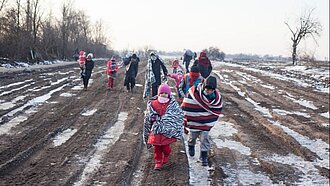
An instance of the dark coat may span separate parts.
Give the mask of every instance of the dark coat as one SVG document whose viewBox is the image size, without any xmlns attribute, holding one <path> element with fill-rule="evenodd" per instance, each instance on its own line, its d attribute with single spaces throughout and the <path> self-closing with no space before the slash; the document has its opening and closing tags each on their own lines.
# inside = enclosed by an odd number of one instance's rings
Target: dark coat
<svg viewBox="0 0 330 186">
<path fill-rule="evenodd" d="M 158 58 L 155 61 L 151 60 L 150 61 L 152 64 L 152 70 L 154 74 L 156 82 L 153 84 L 160 85 L 161 83 L 161 71 L 160 71 L 162 67 L 163 72 L 165 77 L 167 76 L 168 72 L 163 62 Z"/>
<path fill-rule="evenodd" d="M 134 59 L 130 57 L 129 63 L 126 67 L 126 77 L 131 77 L 136 78 L 136 77 L 138 73 L 138 67 L 140 60 L 139 58 L 136 58 L 136 60 L 132 60 Z"/>
</svg>

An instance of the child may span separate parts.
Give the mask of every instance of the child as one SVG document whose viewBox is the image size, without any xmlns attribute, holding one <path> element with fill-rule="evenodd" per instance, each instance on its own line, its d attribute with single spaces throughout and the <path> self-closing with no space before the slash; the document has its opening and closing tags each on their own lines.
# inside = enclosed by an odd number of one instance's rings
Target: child
<svg viewBox="0 0 330 186">
<path fill-rule="evenodd" d="M 169 77 L 174 79 L 176 84 L 177 95 L 181 94 L 179 92 L 179 86 L 182 79 L 184 75 L 183 76 L 183 72 L 182 70 L 178 70 L 177 73 L 168 74 Z"/>
<path fill-rule="evenodd" d="M 148 102 L 147 106 L 147 110 L 144 121 L 144 131 L 143 129 L 144 142 L 147 146 L 148 149 L 154 146 L 155 170 L 160 170 L 163 164 L 168 162 L 171 151 L 170 144 L 181 138 L 183 133 L 183 112 L 181 108 L 173 96 L 171 96 L 171 91 L 170 87 L 166 84 L 161 84 L 158 89 L 158 95 L 151 98 Z"/>
<path fill-rule="evenodd" d="M 79 62 L 78 60 L 80 67 L 81 71 L 80 75 L 81 73 L 81 77 L 82 79 L 84 75 L 85 77 L 85 71 L 86 65 L 85 67 L 86 59 L 85 53 L 84 51 L 80 51 L 79 54 Z"/>
<path fill-rule="evenodd" d="M 116 79 L 118 70 L 118 63 L 117 65 L 116 60 L 114 56 L 107 62 L 107 67 L 108 83 L 108 90 L 112 89 L 114 85 L 114 80 Z"/>
<path fill-rule="evenodd" d="M 177 69 L 179 65 L 179 63 L 178 59 L 175 59 L 172 63 L 173 73 L 177 73 Z"/>
</svg>

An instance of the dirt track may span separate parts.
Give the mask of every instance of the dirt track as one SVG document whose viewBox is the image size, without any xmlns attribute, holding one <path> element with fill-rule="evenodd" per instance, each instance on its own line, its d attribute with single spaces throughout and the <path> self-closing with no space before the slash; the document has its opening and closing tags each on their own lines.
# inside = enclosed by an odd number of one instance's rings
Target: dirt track
<svg viewBox="0 0 330 186">
<path fill-rule="evenodd" d="M 1 74 L 0 95 L 0 104 L 12 105 L 0 110 L 0 185 L 172 185 L 189 185 L 189 167 L 183 141 L 173 144 L 170 162 L 160 171 L 153 171 L 152 150 L 147 151 L 141 140 L 144 111 L 146 103 L 142 98 L 143 86 L 138 86 L 134 93 L 127 93 L 123 85 L 124 69 L 120 69 L 119 76 L 116 82 L 115 90 L 106 91 L 105 62 L 97 61 L 92 76 L 93 81 L 86 92 L 80 89 L 81 81 L 78 76 L 79 69 L 74 64 L 29 72 L 15 72 Z M 329 119 L 319 114 L 329 112 L 329 94 L 315 91 L 288 81 L 279 80 L 235 65 L 221 65 L 214 68 L 214 74 L 218 77 L 220 90 L 224 98 L 225 107 L 221 122 L 212 129 L 213 146 L 209 157 L 210 161 L 209 185 L 255 185 L 308 183 L 325 185 L 329 184 L 329 127 L 321 124 L 329 124 Z M 56 146 L 53 139 L 66 132 L 73 134 L 62 144 Z M 145 64 L 141 62 L 137 83 L 143 85 Z M 312 102 L 316 108 L 307 108 L 294 100 L 307 100 Z M 291 113 L 283 114 L 284 110 Z"/>
</svg>

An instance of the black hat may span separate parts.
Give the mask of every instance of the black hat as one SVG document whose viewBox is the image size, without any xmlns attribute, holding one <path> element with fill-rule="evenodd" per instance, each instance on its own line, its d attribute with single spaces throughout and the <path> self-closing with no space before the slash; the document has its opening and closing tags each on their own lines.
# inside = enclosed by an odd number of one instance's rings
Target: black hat
<svg viewBox="0 0 330 186">
<path fill-rule="evenodd" d="M 193 72 L 200 72 L 200 70 L 198 66 L 192 66 L 190 71 Z"/>
<path fill-rule="evenodd" d="M 205 84 L 205 88 L 207 88 L 215 90 L 217 86 L 217 81 L 215 77 L 211 76 L 210 76 L 206 79 Z"/>
<path fill-rule="evenodd" d="M 135 53 L 132 55 L 132 59 L 133 57 L 134 59 L 138 57 L 137 56 Z"/>
</svg>

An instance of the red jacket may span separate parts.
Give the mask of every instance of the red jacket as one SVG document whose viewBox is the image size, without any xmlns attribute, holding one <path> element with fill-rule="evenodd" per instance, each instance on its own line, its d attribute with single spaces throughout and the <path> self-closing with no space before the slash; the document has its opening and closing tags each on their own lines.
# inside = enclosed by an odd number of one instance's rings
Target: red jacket
<svg viewBox="0 0 330 186">
<path fill-rule="evenodd" d="M 107 64 L 107 75 L 111 75 L 118 72 L 118 64 L 116 62 L 108 61 Z"/>
<path fill-rule="evenodd" d="M 176 141 L 176 138 L 168 138 L 165 136 L 161 134 L 159 134 L 153 135 L 155 134 L 150 133 L 148 140 L 148 144 L 157 145 L 168 145 Z M 160 103 L 157 99 L 153 101 L 152 100 L 151 105 L 160 116 L 163 116 L 166 112 L 167 108 L 169 104 L 169 102 L 167 103 Z"/>
</svg>

